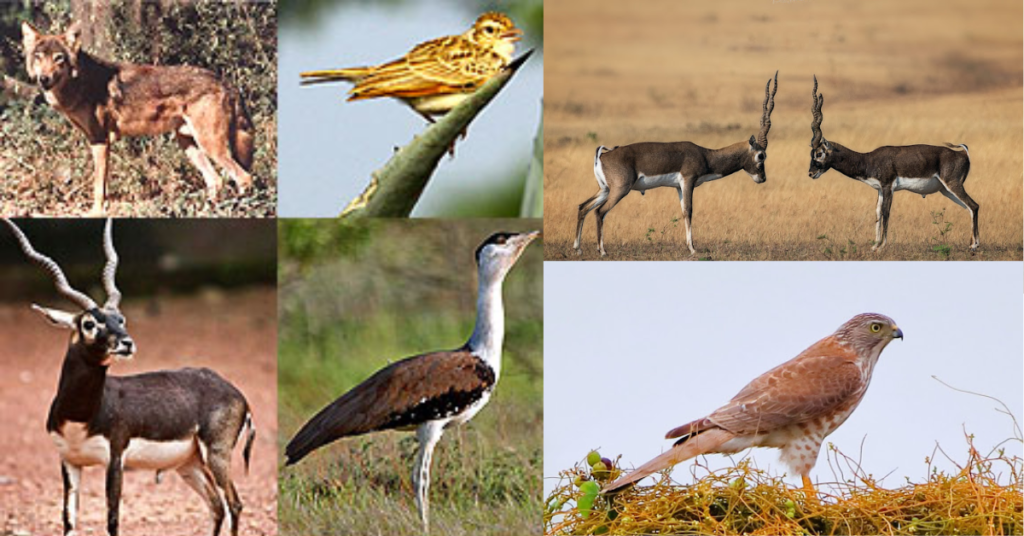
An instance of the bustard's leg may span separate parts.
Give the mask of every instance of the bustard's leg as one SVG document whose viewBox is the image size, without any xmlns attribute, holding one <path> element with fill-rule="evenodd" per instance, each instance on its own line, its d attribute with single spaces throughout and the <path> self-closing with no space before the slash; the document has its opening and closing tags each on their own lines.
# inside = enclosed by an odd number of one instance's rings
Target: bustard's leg
<svg viewBox="0 0 1024 536">
<path fill-rule="evenodd" d="M 424 528 L 424 533 L 429 533 L 429 499 L 428 495 L 430 482 L 430 470 L 433 450 L 443 434 L 445 421 L 429 421 L 417 428 L 417 437 L 419 444 L 419 449 L 412 477 L 415 493 L 415 500 Z"/>
<path fill-rule="evenodd" d="M 803 489 L 804 487 L 805 494 L 809 503 L 816 505 L 820 504 L 817 498 L 816 490 L 813 485 L 810 479 L 807 475 L 802 475 Z"/>
</svg>

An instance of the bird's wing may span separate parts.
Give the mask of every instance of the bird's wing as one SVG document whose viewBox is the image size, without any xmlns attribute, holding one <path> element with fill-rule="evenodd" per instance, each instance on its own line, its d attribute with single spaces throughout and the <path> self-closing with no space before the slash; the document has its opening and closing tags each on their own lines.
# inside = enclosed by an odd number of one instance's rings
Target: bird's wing
<svg viewBox="0 0 1024 536">
<path fill-rule="evenodd" d="M 305 424 L 286 447 L 287 464 L 295 463 L 313 450 L 340 438 L 381 430 L 413 426 L 460 411 L 480 398 L 496 381 L 493 370 L 477 357 L 464 349 L 454 351 L 425 354 L 398 361 L 384 368 L 324 408 Z"/>
<path fill-rule="evenodd" d="M 740 391 L 729 403 L 713 412 L 708 418 L 711 422 L 738 435 L 769 432 L 779 428 L 807 421 L 826 414 L 863 392 L 865 387 L 863 375 L 854 360 L 856 356 L 853 350 L 829 337 L 818 342 L 793 359 L 756 378 Z"/>
<path fill-rule="evenodd" d="M 352 89 L 350 100 L 388 96 L 392 97 L 409 98 L 449 93 L 460 93 L 481 85 L 504 67 L 504 61 L 496 55 L 484 50 L 460 36 L 451 36 L 428 41 L 417 46 L 404 57 L 377 67 Z"/>
</svg>

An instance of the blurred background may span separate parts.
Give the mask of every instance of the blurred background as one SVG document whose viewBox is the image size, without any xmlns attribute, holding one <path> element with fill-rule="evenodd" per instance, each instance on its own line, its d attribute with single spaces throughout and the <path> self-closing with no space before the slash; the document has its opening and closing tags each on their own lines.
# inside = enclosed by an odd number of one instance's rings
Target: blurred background
<svg viewBox="0 0 1024 536">
<path fill-rule="evenodd" d="M 209 367 L 239 388 L 252 406 L 257 434 L 249 476 L 245 475 L 240 453 L 236 453 L 232 472 L 245 508 L 240 529 L 247 534 L 276 535 L 277 416 L 276 365 L 276 225 L 270 220 L 146 220 L 123 219 L 114 221 L 114 243 L 120 258 L 116 282 L 123 295 L 121 307 L 138 351 L 131 361 L 114 363 L 108 374 L 121 376 L 162 369 Z M 25 257 L 5 224 L 0 227 L 0 271 L 5 279 L 0 286 L 0 339 L 7 350 L 0 352 L 0 414 L 7 416 L 0 423 L 0 513 L 0 534 L 57 534 L 61 529 L 61 474 L 56 450 L 44 427 L 70 334 L 55 328 L 29 306 L 33 303 L 77 313 L 76 306 L 58 294 L 49 275 Z M 209 516 L 202 499 L 172 473 L 156 484 L 152 472 L 126 472 L 121 518 L 121 530 L 137 533 L 183 534 L 182 527 L 207 526 Z M 106 300 L 100 277 L 105 261 L 102 246 L 103 220 L 16 220 L 37 251 L 56 259 L 72 285 L 101 304 Z M 84 471 L 79 531 L 99 533 L 105 525 L 104 470 L 95 466 Z"/>
<path fill-rule="evenodd" d="M 482 216 L 489 217 L 518 216 L 525 177 L 541 116 L 541 99 L 543 92 L 543 2 L 539 0 L 447 0 L 370 2 L 338 0 L 313 0 L 280 2 L 279 7 L 280 60 L 279 64 L 280 170 L 283 178 L 279 214 L 288 217 L 334 217 L 368 185 L 371 173 L 384 165 L 396 148 L 405 145 L 426 128 L 427 122 L 401 101 L 386 98 L 347 103 L 348 82 L 300 87 L 300 71 L 379 64 L 401 57 L 418 44 L 431 39 L 466 32 L 481 13 L 492 10 L 505 12 L 526 34 L 517 47 L 516 57 L 533 47 L 538 50 L 497 97 L 470 125 L 467 138 L 457 142 L 455 159 L 444 157 L 413 214 L 418 216 Z"/>
<path fill-rule="evenodd" d="M 539 220 L 379 220 L 345 226 L 334 220 L 280 220 L 279 383 L 282 448 L 303 423 L 324 406 L 389 363 L 426 352 L 453 349 L 465 343 L 474 328 L 477 285 L 474 255 L 477 246 L 496 231 L 524 231 L 540 229 Z M 465 426 L 449 428 L 434 453 L 431 494 L 431 531 L 436 534 L 531 534 L 540 532 L 543 399 L 542 249 L 535 244 L 527 249 L 508 275 L 504 287 L 506 325 L 501 378 L 488 405 Z M 340 440 L 281 472 L 280 534 L 418 534 L 422 527 L 415 509 L 410 477 L 417 444 L 413 433 L 386 432 Z"/>
<path fill-rule="evenodd" d="M 256 137 L 253 172 L 257 188 L 243 197 L 229 195 L 217 203 L 209 204 L 200 174 L 169 134 L 117 140 L 111 151 L 107 211 L 112 216 L 177 217 L 206 216 L 233 217 L 274 216 L 277 203 L 277 41 L 275 5 L 265 2 L 223 2 L 218 0 L 168 1 L 117 0 L 101 2 L 86 0 L 47 0 L 32 2 L 0 2 L 0 171 L 6 179 L 0 187 L 0 214 L 72 215 L 84 213 L 91 203 L 92 163 L 86 138 L 62 114 L 46 103 L 26 72 L 21 27 L 25 20 L 46 34 L 62 34 L 74 20 L 81 24 L 83 49 L 104 60 L 159 65 L 193 65 L 213 71 L 221 80 L 238 91 L 252 120 Z M 24 84 L 26 98 L 11 90 L 13 84 Z"/>
</svg>

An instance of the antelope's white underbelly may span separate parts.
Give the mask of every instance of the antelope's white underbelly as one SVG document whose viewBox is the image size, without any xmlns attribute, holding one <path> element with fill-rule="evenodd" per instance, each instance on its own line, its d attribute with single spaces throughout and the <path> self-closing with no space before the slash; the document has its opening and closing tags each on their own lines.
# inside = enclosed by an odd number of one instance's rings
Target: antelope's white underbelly
<svg viewBox="0 0 1024 536">
<path fill-rule="evenodd" d="M 897 177 L 894 187 L 894 191 L 907 190 L 924 196 L 939 192 L 942 186 L 937 176 L 925 178 L 911 178 Z"/>
<path fill-rule="evenodd" d="M 653 175 L 649 176 L 639 172 L 637 180 L 634 183 L 631 189 L 639 191 L 660 187 L 669 186 L 675 187 L 682 181 L 682 174 L 677 172 L 660 175 Z"/>
<path fill-rule="evenodd" d="M 130 441 L 122 456 L 123 464 L 126 468 L 149 469 L 169 469 L 179 467 L 188 461 L 195 453 L 195 441 L 190 437 L 186 439 L 159 441 L 135 438 Z M 110 442 L 101 435 L 88 436 L 85 425 L 81 423 L 68 422 L 61 427 L 59 432 L 50 433 L 62 459 L 72 465 L 81 466 L 108 465 L 110 458 Z"/>
</svg>

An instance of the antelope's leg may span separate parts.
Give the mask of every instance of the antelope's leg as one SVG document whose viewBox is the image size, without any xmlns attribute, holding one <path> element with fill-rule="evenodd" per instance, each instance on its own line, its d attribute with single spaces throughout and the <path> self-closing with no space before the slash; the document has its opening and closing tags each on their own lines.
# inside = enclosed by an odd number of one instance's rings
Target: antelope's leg
<svg viewBox="0 0 1024 536">
<path fill-rule="evenodd" d="M 77 529 L 77 512 L 79 508 L 81 468 L 70 464 L 66 462 L 62 462 L 61 468 L 64 492 L 63 495 L 63 523 L 65 535 L 71 534 Z"/>
<path fill-rule="evenodd" d="M 108 536 L 117 536 L 118 532 L 119 510 L 119 504 L 121 496 L 123 475 L 122 452 L 114 452 L 112 447 L 112 450 L 107 468 L 106 479 L 107 517 Z"/>
<path fill-rule="evenodd" d="M 597 234 L 599 249 L 602 256 L 606 255 L 603 243 L 603 225 L 605 217 L 618 202 L 629 193 L 630 188 L 624 184 L 610 186 L 608 197 L 606 201 L 596 209 L 595 213 L 597 228 Z"/>
<path fill-rule="evenodd" d="M 683 217 L 686 236 L 686 243 L 691 255 L 696 253 L 692 240 L 692 230 L 691 226 L 692 220 L 692 207 L 693 185 L 684 182 L 677 190 L 680 202 Z"/>
<path fill-rule="evenodd" d="M 883 188 L 880 192 L 880 220 L 879 227 L 881 235 L 881 241 L 876 245 L 879 250 L 887 244 L 887 230 L 893 196 L 893 192 L 891 189 L 887 191 Z"/>
</svg>

